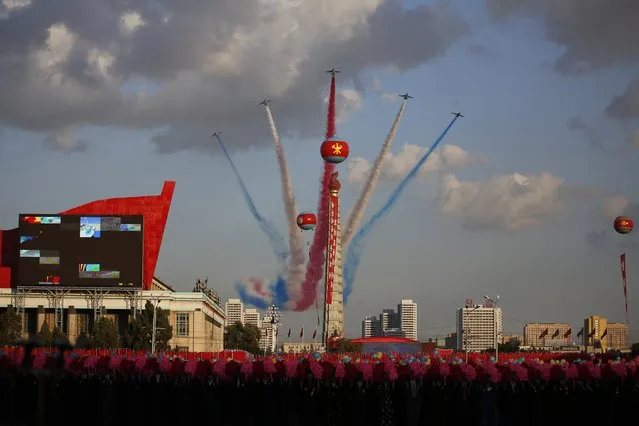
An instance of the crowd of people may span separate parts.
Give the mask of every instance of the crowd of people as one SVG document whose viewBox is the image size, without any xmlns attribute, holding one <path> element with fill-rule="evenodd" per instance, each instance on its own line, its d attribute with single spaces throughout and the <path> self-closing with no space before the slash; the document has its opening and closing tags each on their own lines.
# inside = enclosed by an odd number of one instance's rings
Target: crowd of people
<svg viewBox="0 0 639 426">
<path fill-rule="evenodd" d="M 28 347 L 4 350 L 0 355 L 0 409 L 8 423 L 49 425 L 61 421 L 65 424 L 94 422 L 103 425 L 178 423 L 201 421 L 211 424 L 230 425 L 276 424 L 281 425 L 414 425 L 439 423 L 473 425 L 584 424 L 615 425 L 632 418 L 639 396 L 639 360 L 617 357 L 573 355 L 569 359 L 559 354 L 508 354 L 497 361 L 489 355 L 474 355 L 467 364 L 460 354 L 317 354 L 273 356 L 240 359 L 232 352 L 213 354 L 185 354 L 167 353 L 154 356 L 147 353 L 126 351 L 74 351 L 64 348 L 50 349 Z"/>
</svg>

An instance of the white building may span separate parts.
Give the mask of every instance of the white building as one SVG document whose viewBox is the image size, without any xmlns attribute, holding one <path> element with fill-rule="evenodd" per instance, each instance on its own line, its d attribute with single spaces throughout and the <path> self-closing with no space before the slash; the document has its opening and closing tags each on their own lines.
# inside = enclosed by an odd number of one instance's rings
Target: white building
<svg viewBox="0 0 639 426">
<path fill-rule="evenodd" d="M 244 306 L 243 302 L 239 299 L 228 299 L 225 305 L 226 323 L 226 327 L 234 324 L 237 322 L 244 324 Z"/>
<path fill-rule="evenodd" d="M 416 340 L 418 335 L 417 330 L 417 305 L 413 300 L 407 299 L 403 299 L 397 307 L 398 327 L 402 332 L 404 337 L 409 339 Z"/>
<path fill-rule="evenodd" d="M 4 308 L 11 305 L 23 316 L 24 338 L 35 335 L 39 332 L 45 322 L 51 329 L 58 327 L 73 344 L 80 333 L 90 331 L 94 322 L 100 317 L 107 317 L 115 322 L 121 337 L 123 336 L 131 316 L 144 307 L 147 300 L 157 303 L 159 308 L 169 311 L 169 322 L 173 329 L 173 336 L 169 343 L 172 349 L 195 352 L 215 352 L 223 350 L 224 340 L 223 326 L 225 322 L 224 312 L 218 303 L 202 292 L 176 292 L 168 285 L 154 276 L 151 290 L 107 288 L 85 289 L 71 288 L 40 288 L 20 287 L 16 290 L 8 289 L 0 289 L 0 307 Z"/>
<path fill-rule="evenodd" d="M 377 326 L 379 322 L 377 318 L 371 316 L 367 316 L 362 322 L 361 337 L 366 338 L 377 336 L 375 333 Z"/>
<path fill-rule="evenodd" d="M 261 314 L 257 310 L 253 308 L 249 308 L 244 311 L 244 324 L 246 325 L 250 324 L 259 329 L 262 328 Z"/>
<path fill-rule="evenodd" d="M 277 344 L 278 332 L 278 324 L 273 324 L 271 321 L 271 317 L 265 316 L 262 322 L 262 325 L 260 329 L 261 333 L 259 344 L 261 350 L 266 351 L 275 352 Z"/>
<path fill-rule="evenodd" d="M 495 348 L 495 347 L 503 333 L 502 313 L 501 308 L 491 307 L 486 307 L 482 305 L 474 305 L 457 309 L 456 327 L 457 335 L 457 350 L 473 352 Z"/>
</svg>

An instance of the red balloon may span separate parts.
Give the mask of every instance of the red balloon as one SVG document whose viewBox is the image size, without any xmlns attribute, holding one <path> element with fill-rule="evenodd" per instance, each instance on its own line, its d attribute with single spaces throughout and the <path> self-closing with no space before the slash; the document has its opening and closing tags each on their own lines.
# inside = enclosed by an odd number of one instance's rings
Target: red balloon
<svg viewBox="0 0 639 426">
<path fill-rule="evenodd" d="M 336 164 L 340 163 L 344 161 L 348 158 L 349 152 L 349 146 L 348 142 L 342 139 L 336 137 L 332 137 L 326 139 L 321 145 L 320 153 L 323 159 L 328 162 Z"/>
<path fill-rule="evenodd" d="M 631 232 L 634 228 L 634 221 L 630 218 L 626 216 L 620 216 L 615 219 L 614 223 L 614 227 L 615 231 L 621 234 L 627 234 Z"/>
<path fill-rule="evenodd" d="M 311 212 L 301 212 L 297 217 L 297 224 L 300 229 L 305 230 L 310 230 L 314 229 L 317 223 L 317 219 L 315 214 Z"/>
</svg>

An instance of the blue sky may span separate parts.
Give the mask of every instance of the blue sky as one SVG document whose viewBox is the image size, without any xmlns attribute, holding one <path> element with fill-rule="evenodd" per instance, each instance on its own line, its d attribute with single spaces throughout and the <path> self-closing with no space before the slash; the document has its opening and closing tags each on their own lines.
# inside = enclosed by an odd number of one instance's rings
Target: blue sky
<svg viewBox="0 0 639 426">
<path fill-rule="evenodd" d="M 352 156 L 373 162 L 400 103 L 383 100 L 383 94 L 408 92 L 416 98 L 409 102 L 392 149 L 396 155 L 406 143 L 427 148 L 450 121 L 449 111 L 461 110 L 467 117 L 457 123 L 443 143 L 455 145 L 482 159 L 462 168 L 440 170 L 414 182 L 390 216 L 379 225 L 369 239 L 346 315 L 347 335 L 357 335 L 362 317 L 398 303 L 401 298 L 413 298 L 419 305 L 419 338 L 454 331 L 454 311 L 465 299 L 500 294 L 507 332 L 520 332 L 525 321 L 566 321 L 577 329 L 586 315 L 599 314 L 615 321 L 625 321 L 618 255 L 627 249 L 630 300 L 638 289 L 639 252 L 631 246 L 637 237 L 608 235 L 603 245 L 586 244 L 586 233 L 611 229 L 611 218 L 605 214 L 607 196 L 622 195 L 631 202 L 638 201 L 639 149 L 628 145 L 628 136 L 637 126 L 637 121 L 621 123 L 604 115 L 613 98 L 625 92 L 638 64 L 604 67 L 579 75 L 560 74 L 552 66 L 567 48 L 548 39 L 543 20 L 532 15 L 496 22 L 488 18 L 484 3 L 461 11 L 469 25 L 469 33 L 456 39 L 444 53 L 397 74 L 386 65 L 358 64 L 357 76 L 367 85 L 360 108 L 350 104 L 347 121 L 338 124 L 338 134 L 350 142 Z M 78 127 L 73 140 L 86 142 L 86 150 L 52 149 L 42 141 L 57 127 L 35 126 L 0 109 L 0 123 L 4 123 L 0 144 L 0 229 L 14 228 L 20 212 L 54 213 L 94 199 L 159 193 L 164 179 L 178 182 L 156 274 L 180 290 L 190 290 L 196 278 L 208 275 L 210 284 L 226 298 L 235 296 L 233 282 L 251 276 L 273 278 L 278 271 L 268 244 L 249 214 L 227 163 L 201 132 L 200 140 L 169 154 L 158 154 L 152 138 L 164 125 L 160 119 L 130 126 L 120 117 L 110 119 L 105 106 L 105 120 L 94 117 Z M 461 181 L 489 182 L 491 178 L 516 173 L 526 176 L 545 172 L 563 179 L 559 211 L 544 211 L 535 224 L 515 230 L 492 229 L 472 230 L 467 225 L 481 213 L 500 218 L 499 212 L 476 211 L 474 216 L 443 209 L 434 197 L 445 175 L 452 173 Z M 277 164 L 263 110 L 250 104 L 269 93 L 256 93 L 228 130 L 223 113 L 212 112 L 209 124 L 195 123 L 204 130 L 225 129 L 225 142 L 234 150 L 233 157 L 262 213 L 286 231 Z M 299 122 L 314 123 L 306 135 L 283 138 L 300 211 L 316 209 L 321 160 L 318 153 L 325 118 L 321 113 L 307 114 Z M 287 135 L 305 131 L 290 123 L 297 119 L 284 98 L 273 100 L 272 111 Z M 342 180 L 342 219 L 348 213 L 362 183 L 348 181 L 348 163 L 338 166 Z M 398 181 L 385 174 L 367 211 L 366 218 L 384 201 Z M 285 313 L 284 326 L 314 328 L 315 310 L 301 314 Z M 232 126 L 243 120 L 250 124 L 255 147 L 240 144 Z M 580 116 L 591 134 L 570 129 L 567 122 Z M 340 90 L 352 90 L 351 74 L 345 73 Z M 631 312 L 631 329 L 639 329 L 639 313 Z M 340 63 L 316 64 L 320 72 Z M 128 83 L 127 91 L 135 93 L 141 85 Z"/>
</svg>

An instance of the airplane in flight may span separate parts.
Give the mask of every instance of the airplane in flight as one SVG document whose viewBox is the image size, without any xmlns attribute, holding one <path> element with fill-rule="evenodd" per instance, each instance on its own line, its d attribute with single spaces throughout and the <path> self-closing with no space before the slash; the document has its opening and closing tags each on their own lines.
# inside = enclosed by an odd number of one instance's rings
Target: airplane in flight
<svg viewBox="0 0 639 426">
<path fill-rule="evenodd" d="M 271 101 L 270 99 L 264 99 L 263 101 L 258 104 L 259 105 L 264 105 L 264 106 L 268 105 Z"/>
<path fill-rule="evenodd" d="M 213 137 L 217 137 L 223 133 L 222 131 L 218 131 L 214 133 L 210 136 Z"/>
<path fill-rule="evenodd" d="M 341 71 L 334 68 L 331 69 L 326 71 L 326 73 L 328 73 L 332 75 L 334 75 L 338 73 L 341 73 Z"/>
<path fill-rule="evenodd" d="M 403 98 L 405 100 L 410 99 L 414 99 L 414 97 L 409 95 L 410 94 L 406 93 L 404 94 L 400 94 L 399 97 Z"/>
<path fill-rule="evenodd" d="M 459 112 L 452 112 L 450 113 L 458 118 L 464 118 L 466 117 Z"/>
</svg>

